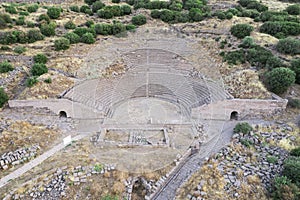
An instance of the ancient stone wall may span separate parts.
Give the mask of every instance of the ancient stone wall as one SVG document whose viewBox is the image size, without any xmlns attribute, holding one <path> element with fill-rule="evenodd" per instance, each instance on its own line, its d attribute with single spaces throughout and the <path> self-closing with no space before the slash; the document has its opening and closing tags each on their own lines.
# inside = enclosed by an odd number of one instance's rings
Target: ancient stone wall
<svg viewBox="0 0 300 200">
<path fill-rule="evenodd" d="M 67 117 L 88 119 L 103 118 L 103 115 L 88 107 L 82 104 L 75 102 L 73 102 L 67 99 L 45 99 L 43 100 L 11 100 L 8 102 L 10 107 L 24 107 L 43 108 L 47 108 L 58 115 L 59 115 L 62 110 L 66 113 Z"/>
<path fill-rule="evenodd" d="M 269 116 L 285 110 L 287 104 L 287 100 L 278 98 L 276 99 L 267 100 L 253 99 L 235 99 L 220 101 L 211 104 L 207 104 L 203 106 L 192 109 L 192 117 L 195 119 L 200 117 L 200 119 L 213 119 L 230 120 L 232 112 L 237 112 L 239 120 L 247 119 L 256 118 L 264 116 Z"/>
</svg>

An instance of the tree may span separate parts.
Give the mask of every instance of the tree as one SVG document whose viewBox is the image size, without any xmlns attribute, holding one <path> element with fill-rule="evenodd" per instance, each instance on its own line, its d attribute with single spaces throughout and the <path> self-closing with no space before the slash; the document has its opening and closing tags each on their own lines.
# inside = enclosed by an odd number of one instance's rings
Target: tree
<svg viewBox="0 0 300 200">
<path fill-rule="evenodd" d="M 55 40 L 54 45 L 56 51 L 65 50 L 69 48 L 70 46 L 70 41 L 66 38 L 62 37 L 62 38 Z"/>
<path fill-rule="evenodd" d="M 3 106 L 9 99 L 8 95 L 6 93 L 3 88 L 0 88 L 0 108 L 4 107 Z"/>
<path fill-rule="evenodd" d="M 237 24 L 233 26 L 232 26 L 230 30 L 231 34 L 240 39 L 241 39 L 247 36 L 250 36 L 250 34 L 254 29 L 251 25 L 247 24 Z"/>
<path fill-rule="evenodd" d="M 300 84 L 300 58 L 296 59 L 293 59 L 291 62 L 291 67 L 290 65 L 291 70 L 293 70 L 296 74 L 296 83 L 299 84 Z"/>
<path fill-rule="evenodd" d="M 145 24 L 146 24 L 147 21 L 145 16 L 141 14 L 138 15 L 134 16 L 133 15 L 131 22 L 132 20 L 132 24 L 139 26 Z"/>
<path fill-rule="evenodd" d="M 294 83 L 295 83 L 295 79 L 296 75 L 295 72 L 294 72 L 288 68 L 282 67 L 278 67 L 280 68 L 275 68 L 271 70 L 272 71 L 266 73 L 266 83 L 269 90 L 277 94 L 281 94 L 285 92 L 288 88 L 288 87 Z"/>
<path fill-rule="evenodd" d="M 36 63 L 40 63 L 45 64 L 48 60 L 47 56 L 43 55 L 45 54 L 40 53 L 36 55 L 33 57 L 34 62 Z"/>
<path fill-rule="evenodd" d="M 51 19 L 55 19 L 59 18 L 61 12 L 61 8 L 54 7 L 50 7 L 49 9 L 48 7 L 47 14 Z"/>
<path fill-rule="evenodd" d="M 280 39 L 276 46 L 276 49 L 281 53 L 293 55 L 298 54 L 300 54 L 300 40 L 292 38 L 290 38 Z"/>
<path fill-rule="evenodd" d="M 48 72 L 48 69 L 45 64 L 41 63 L 36 63 L 32 66 L 31 71 L 32 75 L 35 76 L 39 76 Z"/>
</svg>

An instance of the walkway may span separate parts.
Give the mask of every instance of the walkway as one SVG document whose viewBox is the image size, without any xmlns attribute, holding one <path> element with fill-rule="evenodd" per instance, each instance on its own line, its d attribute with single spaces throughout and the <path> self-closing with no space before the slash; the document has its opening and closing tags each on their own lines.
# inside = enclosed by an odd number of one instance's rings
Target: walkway
<svg viewBox="0 0 300 200">
<path fill-rule="evenodd" d="M 61 150 L 69 144 L 60 143 L 41 155 L 27 163 L 23 165 L 23 166 L 4 177 L 0 179 L 0 188 L 4 186 L 11 180 L 15 179 L 19 177 L 25 173 L 38 165 L 53 155 L 57 152 Z M 81 134 L 79 135 L 78 135 L 73 138 L 72 137 L 72 141 L 76 141 L 81 139 L 88 135 L 89 134 Z"/>
<path fill-rule="evenodd" d="M 206 158 L 217 152 L 229 143 L 231 139 L 232 133 L 233 128 L 236 122 L 224 122 L 228 124 L 226 124 L 223 131 L 221 129 L 222 134 L 219 134 L 208 143 L 202 146 L 200 150 L 200 153 L 192 155 L 186 162 L 179 171 L 172 176 L 164 187 L 160 189 L 152 199 L 159 200 L 172 200 L 175 198 L 176 192 L 183 184 L 186 181 L 190 178 L 192 174 L 199 170 Z"/>
</svg>

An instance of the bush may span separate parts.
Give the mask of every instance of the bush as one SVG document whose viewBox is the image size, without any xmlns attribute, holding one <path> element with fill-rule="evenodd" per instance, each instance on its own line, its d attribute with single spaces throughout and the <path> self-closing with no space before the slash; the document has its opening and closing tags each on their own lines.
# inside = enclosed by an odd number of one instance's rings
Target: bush
<svg viewBox="0 0 300 200">
<path fill-rule="evenodd" d="M 35 27 L 35 23 L 31 21 L 27 21 L 26 24 L 28 28 L 34 28 Z"/>
<path fill-rule="evenodd" d="M 290 107 L 300 109 L 300 100 L 298 99 L 296 99 L 288 98 L 288 104 L 286 104 Z"/>
<path fill-rule="evenodd" d="M 103 23 L 101 24 L 96 24 L 95 26 L 95 30 L 97 34 L 104 35 L 111 35 L 112 33 L 112 25 Z"/>
<path fill-rule="evenodd" d="M 250 36 L 245 36 L 247 37 L 243 38 L 242 42 L 239 46 L 239 47 L 244 48 L 250 48 L 255 46 L 255 44 L 254 39 Z"/>
<path fill-rule="evenodd" d="M 18 39 L 16 35 L 11 32 L 0 32 L 0 43 L 3 44 L 7 45 L 10 44 L 16 43 Z"/>
<path fill-rule="evenodd" d="M 43 22 L 44 21 L 48 23 L 50 22 L 50 17 L 46 14 L 41 14 L 39 17 L 38 21 Z"/>
<path fill-rule="evenodd" d="M 62 38 L 55 40 L 54 45 L 56 51 L 65 50 L 69 48 L 70 46 L 70 41 L 66 38 L 62 37 Z"/>
<path fill-rule="evenodd" d="M 4 61 L 0 63 L 0 73 L 5 73 L 13 70 L 14 68 L 13 69 L 12 64 L 7 61 Z"/>
<path fill-rule="evenodd" d="M 246 58 L 249 63 L 254 66 L 260 67 L 261 68 L 265 67 L 267 62 L 273 55 L 271 51 L 266 49 L 263 47 L 256 45 L 255 46 L 249 49 L 248 50 L 246 54 Z"/>
<path fill-rule="evenodd" d="M 20 16 L 16 21 L 16 25 L 24 25 L 25 23 L 25 17 L 24 16 Z"/>
<path fill-rule="evenodd" d="M 165 22 L 170 22 L 175 20 L 175 16 L 174 12 L 166 9 L 164 10 L 162 10 L 160 14 L 160 19 Z"/>
<path fill-rule="evenodd" d="M 42 24 L 40 28 L 41 33 L 46 36 L 51 37 L 49 36 L 53 36 L 55 35 L 55 31 L 56 25 L 54 22 L 52 22 L 48 24 Z"/>
<path fill-rule="evenodd" d="M 33 57 L 34 62 L 36 63 L 40 63 L 44 64 L 47 63 L 48 59 L 46 55 L 45 57 L 45 55 L 41 53 L 36 55 Z"/>
<path fill-rule="evenodd" d="M 121 11 L 122 15 L 127 15 L 131 14 L 132 10 L 131 12 L 131 7 L 127 5 L 122 5 L 121 7 Z"/>
<path fill-rule="evenodd" d="M 76 27 L 76 25 L 71 21 L 69 21 L 63 26 L 67 29 L 75 29 Z"/>
<path fill-rule="evenodd" d="M 254 29 L 251 25 L 245 24 L 239 24 L 232 26 L 230 30 L 231 34 L 240 39 L 241 39 L 247 36 L 250 36 L 250 34 Z"/>
<path fill-rule="evenodd" d="M 92 27 L 93 24 L 94 26 L 94 22 L 95 21 L 89 20 L 87 21 L 86 21 L 85 25 L 90 28 Z"/>
<path fill-rule="evenodd" d="M 38 83 L 38 81 L 36 77 L 28 77 L 30 78 L 26 79 L 25 85 L 28 87 L 31 87 L 37 83 Z"/>
<path fill-rule="evenodd" d="M 282 60 L 279 58 L 275 56 L 271 56 L 273 57 L 268 58 L 266 62 L 266 68 L 270 70 L 274 68 L 283 67 L 285 66 Z"/>
<path fill-rule="evenodd" d="M 288 68 L 282 67 L 278 67 L 280 68 L 275 68 L 271 70 L 272 71 L 266 73 L 266 83 L 269 90 L 277 94 L 281 94 L 285 92 L 291 84 L 292 85 L 295 81 L 295 76 L 296 76 L 294 72 Z"/>
<path fill-rule="evenodd" d="M 300 147 L 298 147 L 293 149 L 292 149 L 290 153 L 290 155 L 298 157 L 300 157 Z M 299 103 L 299 105 L 300 105 L 300 104 Z"/>
<path fill-rule="evenodd" d="M 7 27 L 7 23 L 12 23 L 12 20 L 8 14 L 1 14 L 0 12 L 0 29 L 5 28 Z"/>
<path fill-rule="evenodd" d="M 279 41 L 276 46 L 277 51 L 284 54 L 288 54 L 292 55 L 299 54 L 300 52 L 300 40 L 291 38 L 285 38 L 287 39 L 283 39 L 279 40 Z"/>
<path fill-rule="evenodd" d="M 145 16 L 141 14 L 138 15 L 134 16 L 133 15 L 131 22 L 132 20 L 132 24 L 139 26 L 145 24 L 146 24 L 147 21 Z"/>
<path fill-rule="evenodd" d="M 158 10 L 152 10 L 151 13 L 151 17 L 155 19 L 159 19 L 161 15 L 161 12 Z"/>
<path fill-rule="evenodd" d="M 11 14 L 17 14 L 17 11 L 15 7 L 13 6 L 9 6 L 5 8 L 5 11 Z"/>
<path fill-rule="evenodd" d="M 282 38 L 286 37 L 290 35 L 299 35 L 300 33 L 300 24 L 296 22 L 281 21 L 277 21 L 273 22 L 269 21 L 270 22 L 265 22 L 260 28 L 260 32 L 269 34 L 278 38 Z"/>
<path fill-rule="evenodd" d="M 299 15 L 300 13 L 300 4 L 293 4 L 295 5 L 291 5 L 286 8 L 286 11 L 289 13 L 287 14 L 294 15 Z"/>
<path fill-rule="evenodd" d="M 85 3 L 89 5 L 91 5 L 98 0 L 84 0 Z"/>
<path fill-rule="evenodd" d="M 61 8 L 54 7 L 50 7 L 49 9 L 48 7 L 47 14 L 51 19 L 55 19 L 59 18 L 61 12 Z"/>
<path fill-rule="evenodd" d="M 0 88 L 0 108 L 4 107 L 3 106 L 9 99 L 8 95 L 6 94 L 3 88 Z"/>
<path fill-rule="evenodd" d="M 296 74 L 296 81 L 294 81 L 298 84 L 300 84 L 300 58 L 296 59 L 293 59 L 291 62 L 291 67 L 290 65 L 291 70 L 293 70 Z"/>
<path fill-rule="evenodd" d="M 25 52 L 26 50 L 26 48 L 22 46 L 18 46 L 16 47 L 15 47 L 13 51 L 18 54 L 21 54 Z"/>
<path fill-rule="evenodd" d="M 203 20 L 203 16 L 202 11 L 198 8 L 193 8 L 189 10 L 189 18 L 193 21 L 197 21 L 195 22 Z"/>
<path fill-rule="evenodd" d="M 93 3 L 92 6 L 92 11 L 95 13 L 99 10 L 105 7 L 105 4 L 100 1 L 97 1 Z"/>
<path fill-rule="evenodd" d="M 288 178 L 299 187 L 300 187 L 300 157 L 296 157 L 290 156 L 292 157 L 288 157 L 284 162 L 283 168 L 284 167 L 283 171 L 283 175 L 287 177 Z"/>
<path fill-rule="evenodd" d="M 39 76 L 48 72 L 48 69 L 45 64 L 41 63 L 36 63 L 32 66 L 31 70 L 31 74 L 34 76 Z"/>
<path fill-rule="evenodd" d="M 20 11 L 19 14 L 21 16 L 29 16 L 29 13 L 26 11 Z"/>
<path fill-rule="evenodd" d="M 128 31 L 132 30 L 135 30 L 136 28 L 136 26 L 132 24 L 128 24 L 127 26 L 126 24 L 126 30 L 130 30 Z"/>
<path fill-rule="evenodd" d="M 116 35 L 126 31 L 126 29 L 125 25 L 122 24 L 118 22 L 116 24 L 115 22 L 112 26 L 112 35 Z"/>
<path fill-rule="evenodd" d="M 31 13 L 36 12 L 38 10 L 39 6 L 36 4 L 32 4 L 34 5 L 30 5 L 27 7 L 27 11 Z"/>
<path fill-rule="evenodd" d="M 276 200 L 284 200 L 282 199 L 290 200 L 294 200 L 299 199 L 299 189 L 296 185 L 292 183 L 290 179 L 287 178 L 289 177 L 283 176 L 276 176 L 274 179 L 273 187 L 273 191 L 271 196 Z"/>
<path fill-rule="evenodd" d="M 96 41 L 92 33 L 85 33 L 81 38 L 81 42 L 88 44 L 96 43 L 94 42 Z"/>
<path fill-rule="evenodd" d="M 85 33 L 87 33 L 91 31 L 91 29 L 84 27 L 77 27 L 76 29 L 75 27 L 74 34 L 75 32 L 78 36 L 82 37 Z"/>
<path fill-rule="evenodd" d="M 224 61 L 228 61 L 226 62 L 231 65 L 235 65 L 243 63 L 245 63 L 246 59 L 245 58 L 245 52 L 242 50 L 235 50 L 237 51 L 232 51 L 225 54 L 224 57 Z"/>
<path fill-rule="evenodd" d="M 80 12 L 80 10 L 78 6 L 76 5 L 72 5 L 74 6 L 70 6 L 69 9 L 74 12 Z"/>
<path fill-rule="evenodd" d="M 41 30 L 34 29 L 32 29 L 28 31 L 27 34 L 28 38 L 28 42 L 31 43 L 41 40 L 45 39 L 44 38 L 44 37 L 40 31 Z"/>
<path fill-rule="evenodd" d="M 112 0 L 112 3 L 120 3 L 120 0 Z"/>
<path fill-rule="evenodd" d="M 109 10 L 101 9 L 97 11 L 97 14 L 100 18 L 109 19 L 113 18 L 113 15 Z"/>
<path fill-rule="evenodd" d="M 93 11 L 91 10 L 89 6 L 85 5 L 84 5 L 80 7 L 80 12 L 90 15 L 93 15 Z"/>
<path fill-rule="evenodd" d="M 52 83 L 52 79 L 50 77 L 46 79 L 45 78 L 44 82 L 49 84 Z"/>
<path fill-rule="evenodd" d="M 246 122 L 241 122 L 243 123 L 238 123 L 235 127 L 233 131 L 235 132 L 233 133 L 239 133 L 248 134 L 254 129 Z"/>
<path fill-rule="evenodd" d="M 70 44 L 74 44 L 80 42 L 80 35 L 79 37 L 76 33 L 72 32 L 68 32 L 70 33 L 66 33 L 63 37 L 68 39 L 70 42 Z"/>
</svg>

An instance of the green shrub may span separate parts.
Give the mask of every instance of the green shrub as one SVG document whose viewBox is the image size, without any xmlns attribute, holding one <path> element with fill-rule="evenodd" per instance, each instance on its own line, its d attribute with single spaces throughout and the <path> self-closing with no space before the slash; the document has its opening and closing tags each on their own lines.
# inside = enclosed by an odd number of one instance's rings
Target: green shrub
<svg viewBox="0 0 300 200">
<path fill-rule="evenodd" d="M 112 3 L 120 3 L 120 0 L 112 0 Z"/>
<path fill-rule="evenodd" d="M 94 42 L 96 41 L 93 34 L 91 33 L 85 33 L 81 38 L 81 42 L 88 44 L 96 43 Z"/>
<path fill-rule="evenodd" d="M 47 15 L 52 19 L 56 19 L 60 17 L 61 9 L 62 8 L 53 7 L 51 7 L 47 9 Z"/>
<path fill-rule="evenodd" d="M 269 34 L 278 38 L 282 38 L 286 37 L 290 35 L 299 35 L 300 33 L 300 24 L 296 22 L 277 21 L 273 22 L 274 21 L 267 21 L 269 22 L 265 22 L 260 28 L 260 32 Z"/>
<path fill-rule="evenodd" d="M 12 20 L 9 14 L 1 13 L 0 14 L 0 18 L 1 18 L 7 23 L 12 23 Z"/>
<path fill-rule="evenodd" d="M 138 15 L 134 16 L 133 16 L 131 21 L 132 23 L 133 24 L 139 26 L 145 24 L 146 24 L 147 21 L 145 16 L 141 14 Z"/>
<path fill-rule="evenodd" d="M 92 11 L 95 13 L 99 10 L 105 7 L 105 4 L 100 1 L 97 1 L 93 3 L 92 6 Z"/>
<path fill-rule="evenodd" d="M 7 44 L 12 44 L 16 43 L 18 39 L 16 35 L 15 35 L 11 32 L 0 32 L 0 43 L 2 44 L 9 45 Z"/>
<path fill-rule="evenodd" d="M 159 10 L 155 9 L 156 10 L 152 10 L 151 13 L 151 17 L 155 19 L 159 19 L 161 15 L 161 12 Z"/>
<path fill-rule="evenodd" d="M 39 6 L 36 4 L 32 4 L 34 5 L 30 5 L 27 7 L 27 11 L 31 13 L 36 12 L 38 10 Z"/>
<path fill-rule="evenodd" d="M 260 67 L 261 68 L 265 67 L 267 62 L 273 55 L 271 51 L 266 49 L 265 48 L 258 45 L 255 45 L 255 46 L 249 49 L 248 50 L 246 54 L 246 58 L 249 63 L 254 66 Z"/>
<path fill-rule="evenodd" d="M 247 37 L 243 38 L 242 43 L 238 46 L 241 48 L 250 48 L 255 46 L 255 44 L 254 39 L 250 36 L 245 36 Z"/>
<path fill-rule="evenodd" d="M 248 134 L 253 130 L 252 126 L 251 126 L 246 122 L 241 122 L 243 123 L 238 123 L 235 127 L 233 131 L 235 132 L 233 133 L 239 133 Z"/>
<path fill-rule="evenodd" d="M 278 157 L 269 155 L 269 156 L 266 157 L 267 162 L 274 164 L 278 162 Z"/>
<path fill-rule="evenodd" d="M 62 37 L 67 38 L 70 42 L 70 44 L 74 44 L 80 42 L 80 35 L 79 37 L 76 33 L 72 32 L 69 32 L 67 33 Z"/>
<path fill-rule="evenodd" d="M 91 31 L 91 29 L 84 27 L 77 27 L 76 29 L 75 27 L 74 34 L 75 32 L 78 36 L 82 37 L 85 33 L 87 33 Z"/>
<path fill-rule="evenodd" d="M 75 29 L 76 27 L 76 25 L 71 21 L 69 21 L 63 26 L 67 29 Z"/>
<path fill-rule="evenodd" d="M 4 107 L 3 106 L 9 99 L 8 95 L 6 93 L 2 87 L 0 87 L 0 108 Z"/>
<path fill-rule="evenodd" d="M 296 59 L 293 59 L 291 62 L 291 67 L 290 65 L 291 70 L 293 70 L 296 74 L 296 81 L 294 81 L 298 84 L 300 84 L 300 58 Z"/>
<path fill-rule="evenodd" d="M 84 0 L 85 3 L 89 5 L 91 5 L 98 0 Z"/>
<path fill-rule="evenodd" d="M 34 28 L 35 27 L 35 23 L 31 21 L 27 21 L 26 24 L 28 28 Z"/>
<path fill-rule="evenodd" d="M 240 39 L 241 39 L 247 36 L 250 36 L 250 34 L 253 30 L 254 29 L 251 25 L 245 24 L 238 24 L 233 26 L 232 26 L 230 30 L 231 34 Z"/>
<path fill-rule="evenodd" d="M 119 8 L 121 8 L 121 11 L 122 15 L 128 15 L 132 13 L 131 7 L 127 5 L 123 5 Z"/>
<path fill-rule="evenodd" d="M 48 59 L 47 56 L 43 55 L 45 54 L 40 53 L 36 55 L 33 57 L 34 62 L 36 63 L 40 63 L 44 64 L 47 63 Z"/>
<path fill-rule="evenodd" d="M 17 11 L 15 7 L 13 6 L 9 6 L 5 8 L 5 11 L 11 14 L 17 14 Z"/>
<path fill-rule="evenodd" d="M 122 23 L 116 22 L 118 23 L 114 23 L 112 26 L 112 35 L 116 35 L 126 31 L 126 29 L 125 25 L 122 24 Z"/>
<path fill-rule="evenodd" d="M 198 8 L 191 8 L 189 11 L 189 17 L 191 21 L 195 21 L 195 22 L 203 20 L 204 16 L 203 18 L 203 14 L 202 11 Z M 172 13 L 177 14 L 178 13 L 174 12 Z M 176 14 L 175 16 L 176 19 Z"/>
<path fill-rule="evenodd" d="M 111 35 L 112 33 L 112 25 L 110 24 L 100 23 L 102 24 L 96 24 L 95 26 L 95 30 L 97 34 L 104 35 Z"/>
<path fill-rule="evenodd" d="M 300 100 L 298 99 L 296 99 L 288 98 L 288 104 L 286 104 L 290 107 L 300 109 Z"/>
<path fill-rule="evenodd" d="M 206 2 L 201 0 L 186 0 L 188 1 L 184 1 L 184 6 L 183 4 L 184 9 L 189 10 L 193 8 L 197 8 L 201 9 Z"/>
<path fill-rule="evenodd" d="M 46 79 L 45 78 L 44 82 L 49 84 L 52 83 L 52 79 L 50 77 Z"/>
<path fill-rule="evenodd" d="M 166 9 L 165 9 L 161 11 L 160 14 L 160 19 L 165 22 L 167 22 L 167 23 L 175 20 L 175 16 L 174 12 Z"/>
<path fill-rule="evenodd" d="M 90 20 L 89 20 L 85 22 L 85 25 L 90 28 L 94 25 L 94 21 Z"/>
<path fill-rule="evenodd" d="M 281 59 L 275 56 L 270 56 L 272 57 L 268 58 L 265 65 L 267 69 L 272 70 L 270 69 L 281 67 L 285 67 L 285 65 Z"/>
<path fill-rule="evenodd" d="M 100 18 L 109 19 L 113 18 L 113 15 L 109 10 L 101 9 L 97 11 L 97 14 Z"/>
<path fill-rule="evenodd" d="M 24 53 L 26 50 L 26 48 L 22 46 L 16 46 L 13 50 L 15 53 L 20 54 Z"/>
<path fill-rule="evenodd" d="M 41 30 L 36 29 L 32 29 L 28 31 L 27 34 L 28 38 L 28 42 L 31 43 L 41 40 L 45 39 L 44 38 L 44 37 L 40 31 Z"/>
<path fill-rule="evenodd" d="M 21 16 L 29 16 L 29 13 L 26 11 L 20 11 L 19 14 Z"/>
<path fill-rule="evenodd" d="M 289 177 L 283 176 L 276 176 L 274 179 L 273 187 L 271 196 L 272 196 L 274 200 L 295 200 L 299 199 L 300 190 L 298 189 L 296 185 L 292 183 L 290 179 L 287 178 Z"/>
<path fill-rule="evenodd" d="M 245 63 L 246 59 L 245 58 L 245 54 L 244 50 L 235 50 L 237 51 L 232 51 L 225 54 L 224 57 L 224 61 L 228 61 L 226 62 L 231 65 L 235 65 L 243 63 Z"/>
<path fill-rule="evenodd" d="M 50 37 L 50 36 L 54 36 L 55 34 L 56 23 L 52 22 L 48 23 L 50 24 L 43 24 L 40 26 L 40 30 L 43 35 Z"/>
<path fill-rule="evenodd" d="M 80 7 L 80 12 L 90 15 L 93 15 L 93 11 L 91 10 L 89 6 L 85 5 L 84 5 Z"/>
<path fill-rule="evenodd" d="M 245 146 L 246 147 L 250 148 L 253 144 L 253 142 L 251 140 L 247 139 L 240 139 L 241 144 Z"/>
<path fill-rule="evenodd" d="M 28 87 L 31 87 L 37 83 L 38 83 L 38 81 L 36 77 L 28 77 L 30 78 L 26 79 L 25 85 Z"/>
<path fill-rule="evenodd" d="M 14 69 L 12 65 L 12 64 L 7 61 L 4 61 L 0 63 L 0 73 L 5 73 L 13 70 Z"/>
<path fill-rule="evenodd" d="M 2 46 L 1 45 L 0 50 L 4 51 L 8 51 L 11 50 L 10 47 L 5 45 L 6 46 Z"/>
<path fill-rule="evenodd" d="M 25 23 L 25 17 L 24 16 L 20 16 L 16 21 L 16 25 L 24 25 Z"/>
<path fill-rule="evenodd" d="M 289 5 L 286 9 L 287 12 L 291 15 L 299 15 L 300 13 L 300 4 L 296 4 L 292 5 Z"/>
<path fill-rule="evenodd" d="M 290 153 L 292 156 L 300 157 L 300 147 L 299 147 L 292 149 Z M 300 105 L 300 101 L 299 104 Z M 300 106 L 298 107 L 300 108 Z"/>
<path fill-rule="evenodd" d="M 34 76 L 39 76 L 48 72 L 48 69 L 45 64 L 41 63 L 36 63 L 32 66 L 31 70 L 31 74 Z"/>
<path fill-rule="evenodd" d="M 74 12 L 80 12 L 80 10 L 78 6 L 76 5 L 72 5 L 74 6 L 70 6 L 69 9 Z"/>
<path fill-rule="evenodd" d="M 126 30 L 130 30 L 128 31 L 132 30 L 135 30 L 136 28 L 136 26 L 132 24 L 128 24 L 127 26 L 126 24 Z"/>
<path fill-rule="evenodd" d="M 265 81 L 267 86 L 269 90 L 277 94 L 281 94 L 285 92 L 291 84 L 292 85 L 295 81 L 295 76 L 296 76 L 294 72 L 288 68 L 282 67 L 278 67 L 280 68 L 275 68 L 270 71 L 271 72 L 267 72 L 265 77 L 266 79 Z"/>
<path fill-rule="evenodd" d="M 297 39 L 290 38 L 280 39 L 276 46 L 277 51 L 284 54 L 288 54 L 292 55 L 299 54 L 300 52 L 300 40 L 298 39 Z"/>
<path fill-rule="evenodd" d="M 175 11 L 182 11 L 183 7 L 183 4 L 181 2 L 175 1 L 171 1 L 171 4 L 169 5 L 169 9 Z"/>
<path fill-rule="evenodd" d="M 39 22 L 43 22 L 44 21 L 48 23 L 50 22 L 50 17 L 46 14 L 41 14 L 38 19 Z"/>
<path fill-rule="evenodd" d="M 299 187 L 300 187 L 300 157 L 296 157 L 290 156 L 292 157 L 288 157 L 284 162 L 283 168 L 284 167 L 283 171 L 283 175 L 287 177 L 288 178 Z"/>
<path fill-rule="evenodd" d="M 55 40 L 54 45 L 56 51 L 65 50 L 69 48 L 70 46 L 70 41 L 66 38 L 62 37 L 62 38 Z"/>
</svg>

